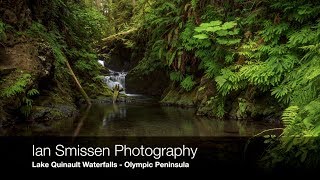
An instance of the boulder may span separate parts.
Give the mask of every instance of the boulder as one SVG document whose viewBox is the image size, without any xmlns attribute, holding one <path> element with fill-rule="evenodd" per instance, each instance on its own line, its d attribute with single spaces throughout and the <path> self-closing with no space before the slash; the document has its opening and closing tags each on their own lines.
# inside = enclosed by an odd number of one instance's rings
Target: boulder
<svg viewBox="0 0 320 180">
<path fill-rule="evenodd" d="M 140 73 L 136 71 L 131 71 L 127 74 L 126 79 L 126 93 L 133 94 L 141 94 L 153 96 L 158 96 L 160 97 L 168 86 L 170 81 L 168 76 L 166 72 L 165 71 L 160 69 L 161 70 L 156 70 L 147 75 Z"/>
</svg>

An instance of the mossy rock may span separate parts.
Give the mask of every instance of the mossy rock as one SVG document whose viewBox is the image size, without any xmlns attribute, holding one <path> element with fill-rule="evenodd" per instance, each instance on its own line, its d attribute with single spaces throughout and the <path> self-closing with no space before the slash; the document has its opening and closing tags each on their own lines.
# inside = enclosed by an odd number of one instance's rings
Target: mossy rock
<svg viewBox="0 0 320 180">
<path fill-rule="evenodd" d="M 17 70 L 16 68 L 6 68 L 0 67 L 0 77 L 3 76 L 9 75 L 11 73 Z"/>
<path fill-rule="evenodd" d="M 180 97 L 180 98 L 177 102 L 176 101 L 177 105 L 185 107 L 191 107 L 195 106 L 195 103 L 196 91 L 192 91 L 190 92 L 181 94 Z"/>
<path fill-rule="evenodd" d="M 158 96 L 160 97 L 168 86 L 169 84 L 169 78 L 167 74 L 164 70 L 156 70 L 149 73 L 151 74 L 146 75 L 141 72 L 132 70 L 133 71 L 130 71 L 126 77 L 126 92 L 130 94 L 142 94 L 152 96 Z"/>
<path fill-rule="evenodd" d="M 267 96 L 261 97 L 259 99 L 252 102 L 248 101 L 243 95 L 240 95 L 239 97 L 235 99 L 231 106 L 231 109 L 228 114 L 229 118 L 234 119 L 249 119 L 247 118 L 259 120 L 268 118 L 272 117 L 272 119 L 276 118 L 281 111 L 279 109 L 275 104 L 277 101 L 272 98 Z"/>
<path fill-rule="evenodd" d="M 172 84 L 167 91 L 166 95 L 164 97 L 160 102 L 161 104 L 168 105 L 178 106 L 185 107 L 194 107 L 196 104 L 196 90 L 195 90 L 188 92 L 185 91 L 178 87 L 179 88 L 175 88 Z"/>
<path fill-rule="evenodd" d="M 197 114 L 199 116 L 206 116 L 213 117 L 217 115 L 215 114 L 213 109 L 213 105 L 204 103 L 200 105 L 197 109 L 196 115 Z"/>
<path fill-rule="evenodd" d="M 35 106 L 32 108 L 32 112 L 29 118 L 29 120 L 39 122 L 53 120 L 62 120 L 60 119 L 75 117 L 78 113 L 77 109 L 73 106 L 65 105 L 56 105 L 53 107 L 47 107 L 39 106 Z"/>
<path fill-rule="evenodd" d="M 178 102 L 180 98 L 180 96 L 178 92 L 174 90 L 170 90 L 161 101 L 161 103 L 171 105 L 176 104 L 177 100 Z"/>
<path fill-rule="evenodd" d="M 217 93 L 215 82 L 214 80 L 210 79 L 205 76 L 201 78 L 200 85 L 195 89 L 197 89 L 196 94 L 196 98 L 197 104 L 203 104 L 207 102 L 210 98 L 210 97 L 214 97 Z"/>
</svg>

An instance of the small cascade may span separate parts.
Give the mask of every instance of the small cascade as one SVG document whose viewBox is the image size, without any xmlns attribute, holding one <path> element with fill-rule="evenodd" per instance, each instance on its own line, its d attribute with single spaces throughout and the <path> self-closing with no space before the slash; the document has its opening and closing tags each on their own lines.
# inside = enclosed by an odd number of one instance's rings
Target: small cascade
<svg viewBox="0 0 320 180">
<path fill-rule="evenodd" d="M 102 65 L 104 68 L 105 66 L 105 64 L 103 60 L 98 60 L 98 63 Z"/>
<path fill-rule="evenodd" d="M 114 89 L 118 84 L 119 86 L 120 93 L 127 95 L 125 96 L 130 96 L 135 97 L 142 96 L 139 94 L 127 94 L 125 91 L 125 83 L 126 75 L 129 73 L 125 72 L 120 72 L 114 71 L 109 69 L 109 75 L 108 75 L 104 77 L 104 81 L 110 89 Z M 105 62 L 102 60 L 98 60 L 98 63 L 105 67 Z"/>
<path fill-rule="evenodd" d="M 104 81 L 110 89 L 114 89 L 118 84 L 119 86 L 119 88 L 122 93 L 125 93 L 125 78 L 127 74 L 127 72 L 117 72 L 109 69 L 109 75 L 104 77 Z M 105 67 L 105 62 L 102 60 L 98 60 L 98 63 Z"/>
<path fill-rule="evenodd" d="M 110 89 L 113 89 L 118 85 L 121 92 L 125 93 L 125 78 L 127 74 L 127 72 L 118 72 L 110 70 L 109 69 L 110 74 L 107 76 L 105 76 L 104 80 L 107 85 Z"/>
</svg>

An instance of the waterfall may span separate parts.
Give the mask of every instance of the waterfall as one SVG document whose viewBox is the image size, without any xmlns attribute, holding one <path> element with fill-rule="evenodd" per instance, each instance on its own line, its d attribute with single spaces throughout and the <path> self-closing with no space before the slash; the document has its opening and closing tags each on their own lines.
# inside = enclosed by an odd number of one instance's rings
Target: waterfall
<svg viewBox="0 0 320 180">
<path fill-rule="evenodd" d="M 98 63 L 102 65 L 104 68 L 105 66 L 104 61 L 102 60 L 98 60 Z"/>
<path fill-rule="evenodd" d="M 142 96 L 139 94 L 126 94 L 125 89 L 125 83 L 126 75 L 129 73 L 125 72 L 120 72 L 114 71 L 109 69 L 109 75 L 105 76 L 104 77 L 104 81 L 106 84 L 110 89 L 114 89 L 116 85 L 119 85 L 120 91 L 120 93 L 122 93 L 126 95 L 127 96 Z M 98 63 L 104 67 L 105 67 L 105 62 L 102 60 L 98 60 Z"/>
<path fill-rule="evenodd" d="M 120 92 L 121 91 L 125 93 L 125 78 L 127 74 L 127 72 L 117 72 L 109 69 L 109 75 L 104 77 L 104 81 L 110 89 L 114 89 L 116 85 L 119 85 Z M 105 67 L 105 64 L 103 60 L 98 60 L 98 63 Z"/>
<path fill-rule="evenodd" d="M 104 77 L 104 80 L 107 85 L 110 89 L 114 89 L 116 85 L 119 85 L 120 91 L 124 92 L 125 94 L 125 78 L 127 74 L 127 72 L 118 72 L 110 70 L 109 69 L 110 74 L 109 75 Z"/>
</svg>

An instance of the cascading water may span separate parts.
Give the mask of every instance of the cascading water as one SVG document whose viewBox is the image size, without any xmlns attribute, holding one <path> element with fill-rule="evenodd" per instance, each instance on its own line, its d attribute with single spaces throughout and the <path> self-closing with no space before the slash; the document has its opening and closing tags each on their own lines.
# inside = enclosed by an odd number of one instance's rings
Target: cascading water
<svg viewBox="0 0 320 180">
<path fill-rule="evenodd" d="M 105 67 L 104 62 L 103 60 L 98 60 L 98 63 L 102 65 L 104 67 Z"/>
<path fill-rule="evenodd" d="M 119 90 L 124 93 L 125 93 L 125 78 L 127 74 L 127 72 L 118 72 L 110 70 L 109 69 L 110 74 L 107 76 L 105 76 L 104 80 L 107 85 L 110 89 L 114 89 L 117 85 L 119 86 Z"/>
<path fill-rule="evenodd" d="M 125 94 L 125 78 L 127 74 L 127 72 L 119 72 L 113 71 L 109 69 L 109 75 L 108 75 L 104 77 L 104 81 L 110 89 L 114 89 L 118 84 L 120 92 Z M 98 63 L 105 67 L 104 61 L 102 60 L 98 60 Z"/>
<path fill-rule="evenodd" d="M 110 89 L 114 89 L 118 84 L 120 92 L 120 93 L 125 94 L 127 96 L 142 96 L 139 94 L 128 94 L 124 91 L 126 90 L 125 85 L 125 83 L 126 75 L 129 73 L 125 72 L 120 72 L 114 71 L 109 69 L 109 75 L 108 75 L 104 77 L 104 81 L 106 84 Z M 105 67 L 105 62 L 102 60 L 98 60 L 98 63 Z"/>
</svg>

